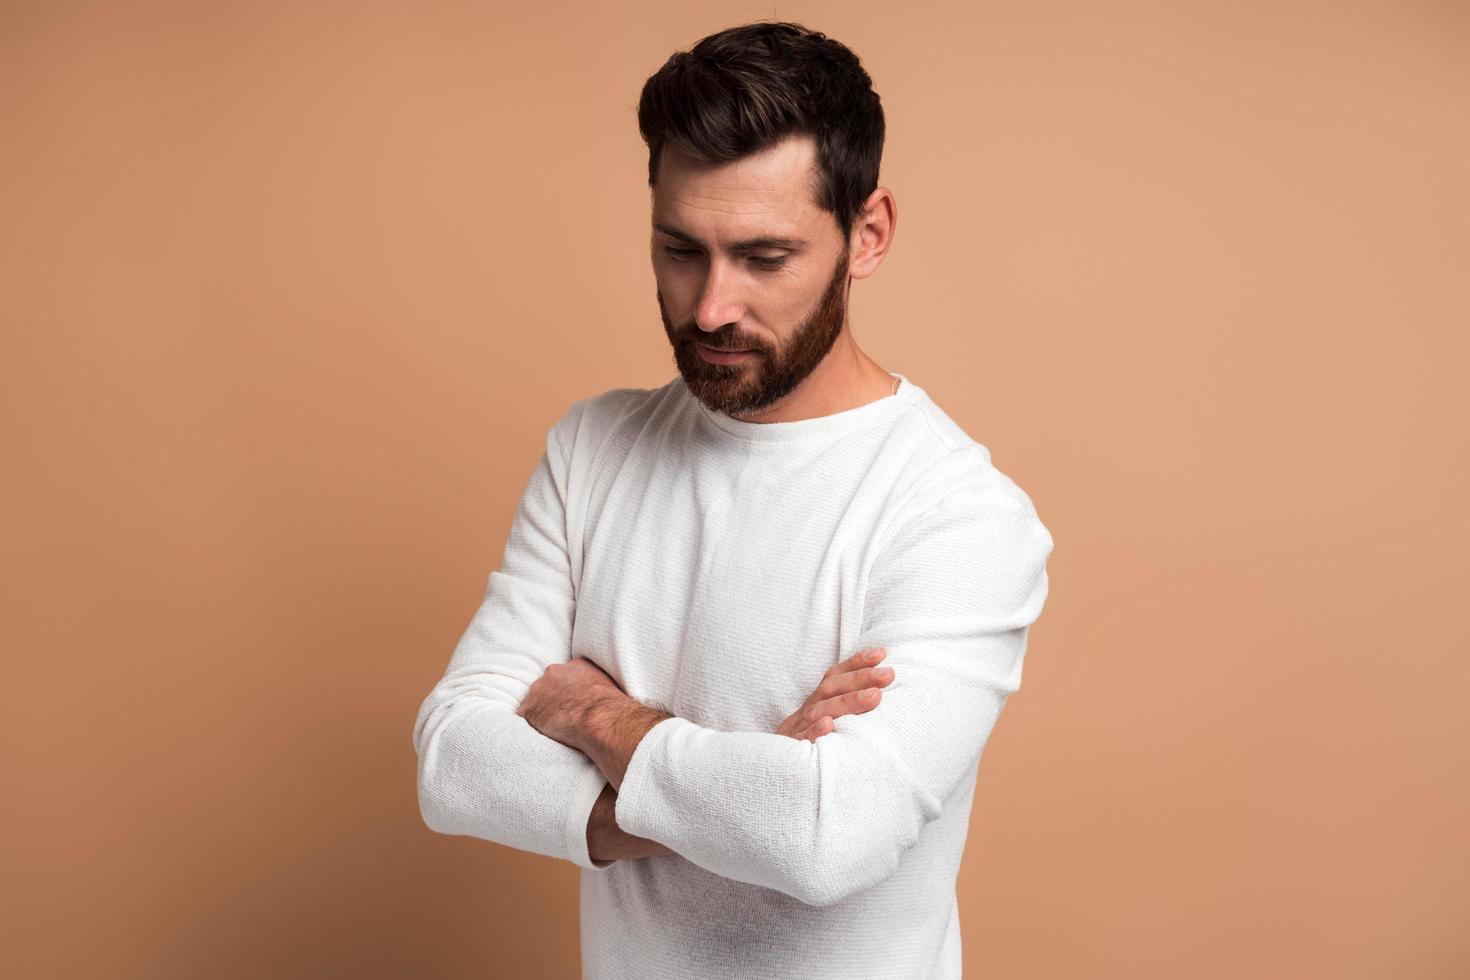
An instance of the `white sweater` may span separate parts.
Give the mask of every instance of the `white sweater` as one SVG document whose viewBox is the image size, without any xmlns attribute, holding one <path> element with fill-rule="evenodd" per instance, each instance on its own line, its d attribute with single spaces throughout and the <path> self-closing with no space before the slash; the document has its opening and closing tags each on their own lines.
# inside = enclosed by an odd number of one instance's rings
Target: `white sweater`
<svg viewBox="0 0 1470 980">
<path fill-rule="evenodd" d="M 785 423 L 751 423 L 706 409 L 677 377 L 658 389 L 617 388 L 577 402 L 548 432 L 546 449 L 517 509 L 500 569 L 491 573 L 483 601 L 416 719 L 417 785 L 423 820 L 436 833 L 467 835 L 574 862 L 582 868 L 580 908 L 583 978 L 660 978 L 959 978 L 962 952 L 955 887 L 981 753 L 1007 697 L 1020 683 L 1028 634 L 1046 599 L 1052 539 L 1026 494 L 919 387 L 899 375 L 898 393 L 837 414 Z M 606 780 L 584 754 L 538 733 L 515 710 L 547 665 L 576 656 L 591 658 L 632 697 L 675 714 L 648 731 L 632 757 L 615 804 L 619 827 L 672 848 L 676 855 L 595 864 L 588 856 L 585 826 Z M 835 730 L 813 742 L 774 733 L 836 662 L 873 645 L 884 647 L 895 674 L 875 709 L 837 719 Z"/>
</svg>

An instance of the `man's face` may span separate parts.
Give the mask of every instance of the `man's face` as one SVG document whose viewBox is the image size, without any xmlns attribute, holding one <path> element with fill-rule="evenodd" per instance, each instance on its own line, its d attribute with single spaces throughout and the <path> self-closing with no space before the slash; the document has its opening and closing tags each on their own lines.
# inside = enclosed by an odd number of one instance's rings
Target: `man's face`
<svg viewBox="0 0 1470 980">
<path fill-rule="evenodd" d="M 797 136 L 748 157 L 715 167 L 699 163 L 665 148 L 653 197 L 652 257 L 660 312 L 678 367 L 691 393 L 708 407 L 734 416 L 767 407 L 796 388 L 822 361 L 842 332 L 846 317 L 849 255 L 835 217 L 815 204 L 816 146 L 811 136 Z M 745 350 L 734 356 L 719 351 Z"/>
</svg>

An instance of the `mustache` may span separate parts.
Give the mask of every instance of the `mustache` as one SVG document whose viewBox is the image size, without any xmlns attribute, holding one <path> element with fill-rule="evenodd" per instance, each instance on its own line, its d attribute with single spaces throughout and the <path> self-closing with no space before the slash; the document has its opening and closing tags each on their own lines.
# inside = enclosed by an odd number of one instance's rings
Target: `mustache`
<svg viewBox="0 0 1470 980">
<path fill-rule="evenodd" d="M 701 332 L 693 331 L 686 331 L 681 334 L 681 339 L 691 344 L 696 342 L 715 350 L 730 351 L 763 350 L 762 346 L 755 343 L 733 341 L 732 337 L 720 337 L 708 335 L 701 335 Z"/>
</svg>

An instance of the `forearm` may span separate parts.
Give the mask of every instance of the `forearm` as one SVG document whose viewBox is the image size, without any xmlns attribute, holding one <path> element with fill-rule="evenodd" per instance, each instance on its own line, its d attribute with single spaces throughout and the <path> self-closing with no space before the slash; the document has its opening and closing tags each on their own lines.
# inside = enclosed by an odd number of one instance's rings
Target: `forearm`
<svg viewBox="0 0 1470 980">
<path fill-rule="evenodd" d="M 614 816 L 620 829 L 664 845 L 704 869 L 727 878 L 776 889 L 812 905 L 832 905 L 889 877 L 962 780 L 970 778 L 1002 705 L 1024 640 L 1021 632 L 1005 631 L 954 641 L 910 641 L 897 629 L 872 641 L 896 649 L 895 659 L 913 680 L 887 688 L 881 710 L 841 718 L 836 730 L 813 742 L 771 733 L 715 730 L 672 715 L 643 714 L 628 706 L 613 706 L 584 750 L 618 789 Z"/>
<path fill-rule="evenodd" d="M 591 811 L 587 828 L 588 853 L 592 861 L 599 863 L 608 863 L 619 860 L 671 855 L 676 852 L 658 842 L 629 834 L 617 825 L 615 816 L 617 792 L 610 784 L 606 784 Z"/>
<path fill-rule="evenodd" d="M 813 904 L 826 904 L 853 887 L 851 880 L 872 881 L 887 874 L 901 849 L 913 841 L 923 820 L 937 815 L 938 803 L 923 794 L 906 812 L 884 811 L 884 796 L 904 796 L 881 759 L 873 766 L 855 767 L 854 756 L 864 754 L 858 745 L 835 746 L 832 734 L 822 740 L 828 748 L 776 734 L 714 731 L 648 706 L 615 689 L 600 698 L 561 734 L 596 765 L 612 789 L 627 789 L 634 795 L 606 792 L 593 809 L 612 803 L 611 826 L 637 829 L 637 835 L 660 844 L 718 875 L 777 889 Z M 875 850 L 878 837 L 893 837 L 895 846 L 860 872 L 850 869 L 849 859 L 864 859 Z M 589 836 L 589 854 L 596 842 Z"/>
<path fill-rule="evenodd" d="M 673 716 L 668 712 L 644 704 L 614 689 L 592 710 L 587 712 L 572 741 L 601 771 L 613 789 L 620 788 L 630 759 L 644 736 L 656 724 Z"/>
<path fill-rule="evenodd" d="M 422 818 L 429 828 L 439 833 L 471 836 L 534 853 L 560 858 L 588 868 L 585 831 L 590 810 L 606 781 L 585 755 L 538 733 L 513 713 L 510 696 L 497 690 L 498 681 L 471 670 L 454 671 L 437 686 L 421 708 L 413 735 L 418 757 L 418 794 Z"/>
<path fill-rule="evenodd" d="M 892 875 L 903 852 L 916 842 L 924 824 L 940 815 L 941 799 L 910 782 L 891 750 L 848 735 L 841 726 L 815 743 L 762 732 L 718 731 L 676 717 L 655 727 L 639 745 L 615 804 L 618 823 L 628 831 L 662 843 L 705 870 L 735 880 L 778 890 L 811 905 L 831 905 Z"/>
</svg>

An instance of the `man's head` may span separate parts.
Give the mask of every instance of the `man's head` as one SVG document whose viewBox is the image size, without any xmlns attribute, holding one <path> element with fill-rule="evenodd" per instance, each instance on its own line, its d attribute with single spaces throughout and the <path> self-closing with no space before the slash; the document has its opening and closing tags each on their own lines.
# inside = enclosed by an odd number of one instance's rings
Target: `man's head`
<svg viewBox="0 0 1470 980">
<path fill-rule="evenodd" d="M 869 276 L 882 258 L 892 226 L 891 194 L 876 186 L 884 136 L 883 113 L 866 71 L 848 48 L 814 31 L 789 23 L 755 23 L 720 32 L 675 55 L 644 85 L 638 110 L 640 130 L 649 148 L 649 179 L 653 202 L 652 255 L 660 312 L 678 367 L 692 393 L 708 406 L 733 415 L 763 409 L 795 389 L 828 355 L 846 327 L 848 279 Z M 735 359 L 702 352 L 700 345 L 750 351 Z"/>
</svg>

